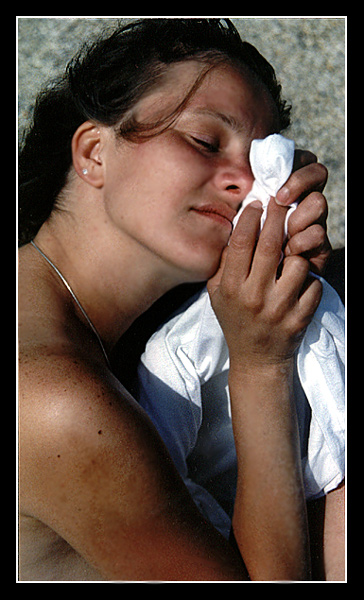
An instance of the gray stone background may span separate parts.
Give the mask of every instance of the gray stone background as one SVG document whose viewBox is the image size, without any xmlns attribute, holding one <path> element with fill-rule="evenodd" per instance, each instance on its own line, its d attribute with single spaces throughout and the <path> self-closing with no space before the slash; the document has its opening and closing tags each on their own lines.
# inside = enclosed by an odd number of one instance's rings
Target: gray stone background
<svg viewBox="0 0 364 600">
<path fill-rule="evenodd" d="M 325 192 L 329 205 L 328 231 L 333 248 L 344 246 L 345 242 L 345 34 L 346 24 L 345 17 L 285 17 L 271 18 L 241 17 L 232 19 L 244 39 L 254 45 L 273 66 L 283 89 L 283 97 L 292 104 L 292 125 L 285 135 L 294 139 L 298 147 L 312 150 L 329 169 L 329 178 Z M 60 74 L 81 43 L 106 28 L 111 28 L 116 24 L 130 19 L 110 17 L 60 17 L 56 18 L 36 17 L 18 17 L 18 81 L 19 103 L 19 128 L 21 132 L 29 119 L 36 96 L 41 86 L 50 79 Z"/>
</svg>

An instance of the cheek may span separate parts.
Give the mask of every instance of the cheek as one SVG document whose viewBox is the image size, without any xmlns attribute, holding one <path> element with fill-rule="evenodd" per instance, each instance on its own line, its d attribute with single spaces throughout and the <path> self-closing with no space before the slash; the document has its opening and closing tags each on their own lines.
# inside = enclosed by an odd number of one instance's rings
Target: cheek
<svg viewBox="0 0 364 600">
<path fill-rule="evenodd" d="M 202 186 L 211 174 L 211 170 L 207 167 L 206 162 L 197 151 L 192 148 L 182 137 L 172 130 L 136 147 L 135 154 L 134 164 L 139 166 L 138 172 L 145 181 L 146 186 L 153 184 L 153 187 L 160 187 L 161 190 L 166 189 L 176 192 L 191 189 L 196 189 Z"/>
<path fill-rule="evenodd" d="M 168 139 L 163 140 L 161 136 L 134 146 L 133 150 L 120 165 L 114 184 L 115 188 L 122 197 L 128 213 L 138 209 L 154 221 L 161 219 L 163 215 L 172 219 L 181 218 L 196 201 L 204 185 L 212 175 L 194 151 L 189 149 L 186 144 L 180 143 L 170 135 Z"/>
<path fill-rule="evenodd" d="M 227 235 L 206 225 L 199 228 L 199 221 L 189 208 L 199 201 L 201 189 L 209 175 L 198 157 L 184 145 L 170 140 L 168 144 L 163 144 L 161 139 L 156 138 L 146 143 L 137 145 L 115 161 L 109 179 L 105 200 L 109 217 L 120 231 L 137 241 L 167 262 L 177 267 L 187 281 L 204 280 L 212 276 L 218 267 L 222 251 L 227 242 Z"/>
<path fill-rule="evenodd" d="M 135 145 L 127 151 L 121 151 L 117 156 L 112 158 L 110 165 L 104 190 L 104 196 L 105 210 L 109 219 L 118 230 L 149 246 L 155 237 L 157 232 L 160 237 L 166 237 L 169 228 L 173 227 L 173 221 L 179 218 L 179 214 L 184 204 L 184 199 L 188 195 L 186 183 L 183 183 L 181 170 L 178 166 L 178 161 L 172 161 L 170 156 L 151 142 Z"/>
</svg>

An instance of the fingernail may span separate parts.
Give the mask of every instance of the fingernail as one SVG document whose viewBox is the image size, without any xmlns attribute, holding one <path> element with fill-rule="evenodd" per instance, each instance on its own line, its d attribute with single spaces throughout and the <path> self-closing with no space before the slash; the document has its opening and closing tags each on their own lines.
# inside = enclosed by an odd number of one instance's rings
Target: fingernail
<svg viewBox="0 0 364 600">
<path fill-rule="evenodd" d="M 263 206 L 261 201 L 257 200 L 255 200 L 250 203 L 251 208 L 252 207 L 257 208 L 261 210 L 262 210 Z"/>
<path fill-rule="evenodd" d="M 277 204 L 287 206 L 285 205 L 289 204 L 288 199 L 289 201 L 290 192 L 288 188 L 284 187 L 279 190 L 279 191 L 275 199 Z"/>
</svg>

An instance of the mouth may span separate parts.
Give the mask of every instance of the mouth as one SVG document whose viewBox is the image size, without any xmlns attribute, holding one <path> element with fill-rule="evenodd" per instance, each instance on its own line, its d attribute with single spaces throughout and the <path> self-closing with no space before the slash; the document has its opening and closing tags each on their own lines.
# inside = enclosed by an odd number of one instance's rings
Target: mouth
<svg viewBox="0 0 364 600">
<path fill-rule="evenodd" d="M 233 220 L 236 215 L 236 211 L 235 211 L 225 204 L 208 204 L 197 207 L 190 209 L 204 217 L 208 218 L 213 221 L 232 228 Z"/>
</svg>

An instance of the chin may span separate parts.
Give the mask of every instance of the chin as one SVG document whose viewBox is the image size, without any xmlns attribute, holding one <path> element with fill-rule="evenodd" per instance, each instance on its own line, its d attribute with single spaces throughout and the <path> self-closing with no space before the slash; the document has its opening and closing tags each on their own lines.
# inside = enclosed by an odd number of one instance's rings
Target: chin
<svg viewBox="0 0 364 600">
<path fill-rule="evenodd" d="M 217 257 L 212 261 L 210 255 L 209 260 L 202 261 L 196 261 L 196 256 L 191 268 L 185 271 L 188 278 L 189 279 L 185 279 L 184 283 L 194 283 L 203 282 L 208 280 L 215 275 L 220 265 L 221 253 L 219 253 Z"/>
<path fill-rule="evenodd" d="M 196 240 L 179 246 L 175 245 L 173 256 L 169 256 L 170 263 L 173 267 L 174 273 L 176 274 L 175 268 L 177 268 L 179 283 L 195 283 L 207 281 L 214 276 L 220 265 L 222 253 L 226 245 L 226 240 L 217 243 L 215 239 L 212 243 L 207 243 L 202 238 L 196 242 Z"/>
</svg>

